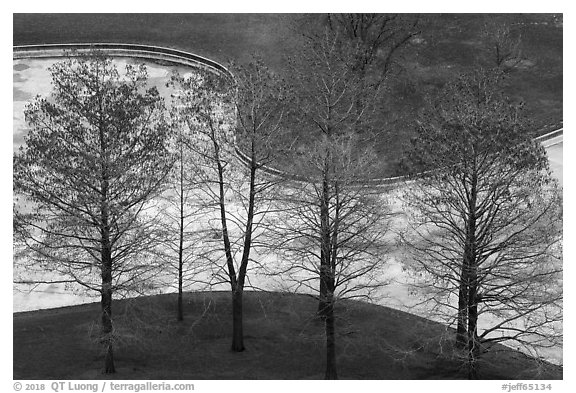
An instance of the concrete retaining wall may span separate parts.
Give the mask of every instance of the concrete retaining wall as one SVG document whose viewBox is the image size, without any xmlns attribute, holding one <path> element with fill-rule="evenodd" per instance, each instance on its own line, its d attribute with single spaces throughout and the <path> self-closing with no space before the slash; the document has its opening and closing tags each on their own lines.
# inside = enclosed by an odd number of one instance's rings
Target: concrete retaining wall
<svg viewBox="0 0 576 393">
<path fill-rule="evenodd" d="M 542 142 L 541 143 L 560 136 L 563 136 L 563 128 L 559 128 L 559 129 L 553 131 L 535 138 L 533 139 L 540 142 Z"/>
<path fill-rule="evenodd" d="M 111 43 L 80 43 L 76 44 L 57 44 L 35 45 L 13 46 L 13 59 L 30 58 L 38 58 L 61 57 L 73 55 L 73 51 L 80 53 L 86 53 L 92 50 L 99 50 L 110 56 L 123 57 L 131 57 L 165 61 L 179 65 L 195 67 L 201 67 L 233 79 L 231 72 L 226 67 L 212 60 L 197 55 L 174 49 L 144 45 Z"/>
</svg>

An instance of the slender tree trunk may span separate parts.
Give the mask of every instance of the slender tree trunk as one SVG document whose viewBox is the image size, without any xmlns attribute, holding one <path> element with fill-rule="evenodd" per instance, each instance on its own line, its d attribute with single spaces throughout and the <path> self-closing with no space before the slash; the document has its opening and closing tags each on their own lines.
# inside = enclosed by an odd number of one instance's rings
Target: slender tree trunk
<svg viewBox="0 0 576 393">
<path fill-rule="evenodd" d="M 363 130 L 361 120 L 365 105 L 364 104 L 364 96 L 358 95 L 355 101 L 355 109 L 356 115 L 354 123 L 354 127 L 356 134 L 360 136 Z M 365 67 L 363 63 L 363 59 L 359 58 L 361 59 L 357 59 L 358 65 L 355 71 L 359 73 L 360 83 L 360 91 L 365 92 L 365 80 L 366 74 Z"/>
<path fill-rule="evenodd" d="M 101 200 L 101 207 L 100 211 L 101 215 L 101 261 L 102 265 L 101 270 L 102 287 L 101 298 L 101 310 L 102 314 L 101 319 L 102 337 L 106 346 L 106 352 L 104 366 L 104 374 L 110 374 L 115 373 L 115 368 L 113 354 L 113 339 L 112 335 L 113 331 L 112 318 L 112 247 L 110 237 L 110 232 L 108 199 L 108 190 L 109 186 L 108 181 L 107 167 L 103 162 L 102 167 L 102 176 L 101 189 L 102 193 Z M 104 140 L 103 132 L 101 129 L 101 149 L 103 157 L 106 157 L 106 150 Z"/>
<path fill-rule="evenodd" d="M 329 305 L 327 299 L 327 287 L 325 282 L 321 278 L 319 286 L 319 300 L 318 305 L 317 314 L 320 318 L 325 319 Z M 328 266 L 326 266 L 324 261 L 326 260 L 322 251 L 321 259 L 320 276 L 324 275 L 323 270 L 327 270 Z"/>
<path fill-rule="evenodd" d="M 243 296 L 243 291 L 240 287 L 232 291 L 232 303 L 233 325 L 233 332 L 232 351 L 236 352 L 240 352 L 245 350 L 243 339 Z"/>
<path fill-rule="evenodd" d="M 325 258 L 325 263 L 321 267 L 320 280 L 326 290 L 325 301 L 325 305 L 322 316 L 324 317 L 325 324 L 326 344 L 326 362 L 325 379 L 337 379 L 336 362 L 336 346 L 335 327 L 334 304 L 335 276 L 335 268 L 331 263 L 331 251 L 330 234 L 328 231 L 328 214 L 326 214 L 325 218 L 322 222 L 322 247 Z M 327 205 L 326 202 L 326 213 L 328 213 Z M 325 190 L 327 196 L 327 188 Z"/>
<path fill-rule="evenodd" d="M 478 379 L 478 368 L 477 364 L 480 352 L 480 344 L 477 332 L 477 326 L 478 314 L 476 298 L 476 286 L 473 284 L 469 290 L 469 295 L 468 302 L 469 300 L 468 315 L 468 379 Z"/>
<path fill-rule="evenodd" d="M 101 324 L 103 341 L 106 347 L 106 352 L 104 366 L 104 374 L 111 374 L 115 372 L 113 353 L 113 339 L 112 335 L 113 331 L 112 318 L 112 255 L 110 241 L 110 231 L 108 221 L 108 211 L 106 203 L 103 200 L 102 207 L 102 220 L 103 224 L 101 229 L 102 245 L 101 253 L 102 263 L 101 280 L 102 278 L 101 305 Z M 104 190 L 107 190 L 107 182 L 105 182 Z"/>
<path fill-rule="evenodd" d="M 104 373 L 107 374 L 115 373 L 115 368 L 113 354 L 113 343 L 112 334 L 113 330 L 112 319 L 112 284 L 111 261 L 109 250 L 103 250 L 104 258 L 103 257 L 102 278 L 101 311 L 102 335 L 106 349 L 106 353 L 104 365 Z"/>
<path fill-rule="evenodd" d="M 184 237 L 183 230 L 183 225 L 184 225 L 183 221 L 184 217 L 181 213 L 180 228 L 179 250 L 178 269 L 178 288 L 177 321 L 184 321 L 183 310 L 183 235 Z"/>
<path fill-rule="evenodd" d="M 255 211 L 256 183 L 257 160 L 254 139 L 251 140 L 251 159 L 249 196 L 247 218 L 244 237 L 243 252 L 236 284 L 232 287 L 233 295 L 233 337 L 232 350 L 236 352 L 240 352 L 245 350 L 243 339 L 243 291 L 250 255 L 252 241 L 253 223 Z"/>
<path fill-rule="evenodd" d="M 183 316 L 183 281 L 182 264 L 180 261 L 179 265 L 179 269 L 178 288 L 178 294 L 177 313 L 177 317 L 178 321 L 183 321 L 184 317 Z"/>
<path fill-rule="evenodd" d="M 102 314 L 101 319 L 102 337 L 106 348 L 106 352 L 104 366 L 104 374 L 110 374 L 115 373 L 115 368 L 113 354 L 113 339 L 112 335 L 113 331 L 112 318 L 112 250 L 110 222 L 109 193 L 109 175 L 108 171 L 109 165 L 109 159 L 105 125 L 103 119 L 100 117 L 99 124 L 100 158 L 101 158 L 100 169 L 101 173 L 100 184 L 101 190 L 100 209 L 101 261 L 102 264 L 101 269 L 102 289 L 101 296 L 101 310 Z M 102 113 L 102 102 L 100 102 L 100 113 Z"/>
<path fill-rule="evenodd" d="M 477 379 L 477 360 L 479 353 L 479 344 L 477 334 L 477 321 L 478 317 L 477 302 L 476 298 L 478 286 L 477 277 L 477 237 L 476 233 L 477 223 L 476 209 L 477 195 L 477 173 L 473 172 L 471 180 L 469 203 L 469 212 L 468 216 L 465 251 L 465 265 L 467 288 L 468 332 L 467 331 L 468 351 L 468 379 Z"/>
<path fill-rule="evenodd" d="M 184 318 L 183 313 L 183 271 L 184 225 L 185 212 L 184 211 L 185 206 L 184 183 L 184 143 L 180 143 L 179 150 L 179 165 L 180 163 L 179 172 L 179 192 L 180 196 L 179 205 L 179 237 L 178 260 L 178 291 L 177 320 L 182 322 Z"/>
<path fill-rule="evenodd" d="M 114 367 L 113 347 L 111 342 L 109 342 L 107 346 L 107 349 L 105 359 L 105 365 L 104 374 L 112 374 L 116 373 L 115 366 Z"/>
<path fill-rule="evenodd" d="M 224 250 L 226 258 L 226 263 L 231 286 L 232 298 L 233 338 L 231 347 L 232 351 L 239 352 L 244 350 L 243 338 L 242 307 L 242 297 L 243 283 L 239 285 L 234 264 L 234 258 L 231 249 L 231 244 L 228 231 L 227 222 L 224 184 L 224 168 L 219 154 L 220 148 L 213 132 L 212 139 L 214 149 L 215 159 L 217 166 L 219 193 L 219 201 L 220 219 L 222 227 L 222 237 L 224 245 Z M 240 278 L 243 279 L 242 274 L 238 274 Z M 241 266 L 244 262 L 242 260 Z"/>
<path fill-rule="evenodd" d="M 329 379 L 333 380 L 338 379 L 336 365 L 336 348 L 335 325 L 334 307 L 333 296 L 329 291 L 326 312 L 325 324 L 326 340 L 326 364 L 325 379 Z"/>
<path fill-rule="evenodd" d="M 329 194 L 328 169 L 326 165 L 324 170 L 322 196 L 320 211 L 321 239 L 320 250 L 321 254 L 320 261 L 320 280 L 318 314 L 321 318 L 325 318 L 329 306 L 328 301 L 328 287 L 327 282 L 328 271 L 330 268 L 330 247 L 329 208 L 328 206 L 330 197 Z M 326 280 L 322 278 L 326 276 Z"/>
<path fill-rule="evenodd" d="M 463 263 L 459 289 L 458 308 L 458 316 L 456 338 L 456 347 L 461 348 L 465 348 L 467 341 L 467 316 L 468 312 L 467 307 L 467 286 L 466 284 L 467 280 L 465 272 L 466 272 L 467 268 L 465 263 Z"/>
<path fill-rule="evenodd" d="M 179 239 L 178 262 L 178 304 L 177 317 L 178 321 L 183 321 L 184 317 L 183 316 L 183 257 L 184 235 L 184 207 L 183 170 L 183 166 L 181 162 L 180 173 L 180 211 L 179 234 Z"/>
</svg>

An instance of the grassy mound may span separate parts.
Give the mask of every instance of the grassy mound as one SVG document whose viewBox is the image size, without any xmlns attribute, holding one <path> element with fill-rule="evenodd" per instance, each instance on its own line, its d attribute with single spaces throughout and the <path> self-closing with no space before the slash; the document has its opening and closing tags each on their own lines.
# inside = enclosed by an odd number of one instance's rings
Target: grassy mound
<svg viewBox="0 0 576 393">
<path fill-rule="evenodd" d="M 110 378 L 100 373 L 103 359 L 100 347 L 95 340 L 98 331 L 99 303 L 14 314 L 14 338 L 13 379 L 22 379 L 319 379 L 323 378 L 325 355 L 323 322 L 315 317 L 316 301 L 310 296 L 278 293 L 246 292 L 244 302 L 244 327 L 246 351 L 239 353 L 231 352 L 231 298 L 228 292 L 203 292 L 185 294 L 185 322 L 175 321 L 175 295 L 150 296 L 114 302 L 114 314 L 119 338 L 115 356 L 117 373 Z M 360 302 L 344 301 L 337 305 L 336 316 L 338 373 L 341 379 L 466 379 L 466 372 L 463 362 L 451 348 L 450 340 L 446 341 L 446 329 L 441 325 L 413 315 L 388 308 Z M 539 363 L 515 351 L 503 348 L 485 356 L 480 366 L 480 378 L 487 379 L 562 379 L 562 367 Z"/>
</svg>

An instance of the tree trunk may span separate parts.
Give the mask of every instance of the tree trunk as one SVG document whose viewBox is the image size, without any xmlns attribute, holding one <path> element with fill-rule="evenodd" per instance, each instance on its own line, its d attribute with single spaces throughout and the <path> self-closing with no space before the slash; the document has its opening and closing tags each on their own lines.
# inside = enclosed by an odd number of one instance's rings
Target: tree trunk
<svg viewBox="0 0 576 393">
<path fill-rule="evenodd" d="M 179 279 L 178 302 L 177 307 L 177 320 L 179 321 L 183 321 L 183 304 L 182 283 L 182 273 L 180 270 Z"/>
<path fill-rule="evenodd" d="M 243 301 L 242 299 L 243 293 L 242 289 L 235 289 L 232 293 L 232 298 L 233 302 L 232 306 L 233 322 L 233 332 L 232 351 L 236 352 L 240 352 L 245 350 L 243 342 L 243 310 L 242 312 Z"/>
<path fill-rule="evenodd" d="M 456 338 L 456 348 L 465 348 L 467 341 L 467 316 L 468 312 L 467 307 L 467 291 L 466 278 L 464 273 L 466 269 L 463 265 L 460 281 L 458 304 L 458 316 Z"/>
<path fill-rule="evenodd" d="M 478 379 L 478 368 L 477 363 L 480 352 L 480 345 L 477 333 L 477 322 L 478 318 L 477 305 L 475 300 L 476 294 L 475 295 L 476 289 L 474 288 L 470 290 L 468 313 L 468 379 Z"/>
<path fill-rule="evenodd" d="M 113 347 L 111 342 L 109 342 L 107 348 L 107 350 L 105 358 L 105 365 L 104 374 L 112 374 L 116 373 L 115 366 L 114 367 Z"/>
<path fill-rule="evenodd" d="M 181 216 L 180 231 L 179 251 L 178 272 L 178 288 L 177 321 L 183 321 L 183 261 L 183 216 Z"/>
<path fill-rule="evenodd" d="M 326 259 L 323 254 L 325 253 L 322 251 L 320 271 L 320 277 L 319 296 L 319 300 L 317 314 L 320 318 L 325 319 L 326 317 L 329 305 L 327 299 L 327 287 L 325 281 L 321 278 L 326 274 L 322 271 L 328 269 L 324 262 Z"/>
<path fill-rule="evenodd" d="M 320 254 L 320 269 L 319 273 L 320 279 L 318 314 L 321 318 L 325 318 L 329 307 L 328 292 L 328 280 L 330 264 L 330 253 L 331 249 L 330 234 L 330 218 L 329 207 L 330 197 L 329 193 L 328 164 L 328 159 L 327 157 L 323 175 L 322 192 L 320 207 Z"/>
<path fill-rule="evenodd" d="M 101 317 L 102 329 L 102 336 L 104 344 L 106 347 L 106 352 L 104 368 L 104 373 L 107 374 L 115 373 L 115 369 L 113 355 L 113 341 L 112 334 L 113 330 L 112 321 L 112 284 L 111 263 L 103 262 L 102 283 L 101 305 L 102 313 Z"/>
<path fill-rule="evenodd" d="M 477 302 L 478 280 L 476 256 L 475 243 L 475 237 L 472 237 L 470 252 L 468 259 L 468 294 L 467 298 L 468 312 L 468 330 L 467 334 L 468 344 L 468 379 L 477 379 L 477 362 L 480 351 L 479 342 L 477 332 L 478 309 Z M 475 230 L 475 223 L 473 222 L 472 228 Z"/>
<path fill-rule="evenodd" d="M 333 295 L 329 294 L 329 298 L 327 302 L 325 323 L 326 341 L 326 366 L 325 379 L 329 379 L 333 380 L 337 379 L 336 362 L 336 349 L 335 326 L 334 306 L 333 299 Z"/>
<path fill-rule="evenodd" d="M 356 117 L 354 123 L 354 128 L 355 132 L 358 136 L 362 137 L 363 130 L 363 126 L 362 121 L 364 109 L 365 109 L 364 96 L 359 93 L 356 98 L 355 105 Z M 364 92 L 366 91 L 365 87 L 366 73 L 366 66 L 364 63 L 362 58 L 357 59 L 357 65 L 356 72 L 359 72 L 360 87 L 359 91 Z"/>
<path fill-rule="evenodd" d="M 178 304 L 177 317 L 178 321 L 183 321 L 183 301 L 182 297 L 183 277 L 183 258 L 184 236 L 184 207 L 185 203 L 184 192 L 184 182 L 183 143 L 180 146 L 180 175 L 179 179 L 180 183 L 180 191 L 179 189 L 180 197 L 179 238 L 178 261 Z"/>
<path fill-rule="evenodd" d="M 102 317 L 101 315 L 102 331 L 102 338 L 106 346 L 106 352 L 104 368 L 104 374 L 110 374 L 115 373 L 115 368 L 113 356 L 113 347 L 112 302 L 112 246 L 111 239 L 109 197 L 109 175 L 108 170 L 109 158 L 104 125 L 102 123 L 99 125 L 101 162 L 101 185 L 100 216 L 101 222 L 100 226 L 101 236 L 101 278 L 102 282 L 101 301 Z"/>
<path fill-rule="evenodd" d="M 476 351 L 476 334 L 477 312 L 476 300 L 477 282 L 477 213 L 477 198 L 478 194 L 477 187 L 478 176 L 477 172 L 473 172 L 470 181 L 470 190 L 468 200 L 468 210 L 466 226 L 466 241 L 464 249 L 464 256 L 459 293 L 459 329 L 458 333 L 465 333 L 465 319 L 462 326 L 460 326 L 460 316 L 467 310 L 468 325 L 467 338 L 469 357 L 469 377 L 476 374 L 475 352 L 470 350 Z"/>
</svg>

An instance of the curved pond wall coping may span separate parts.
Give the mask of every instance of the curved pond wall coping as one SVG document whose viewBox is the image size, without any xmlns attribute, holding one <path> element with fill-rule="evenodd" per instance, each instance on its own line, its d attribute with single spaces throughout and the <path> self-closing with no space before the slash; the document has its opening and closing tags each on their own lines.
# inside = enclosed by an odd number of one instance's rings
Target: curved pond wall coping
<svg viewBox="0 0 576 393">
<path fill-rule="evenodd" d="M 197 67 L 205 67 L 224 75 L 228 77 L 232 77 L 231 72 L 221 64 L 210 59 L 194 54 L 175 49 L 146 45 L 115 43 L 75 43 L 73 44 L 55 44 L 27 45 L 13 46 L 13 59 L 28 58 L 36 58 L 60 56 L 65 56 L 67 51 L 75 50 L 79 52 L 87 52 L 91 50 L 100 50 L 108 54 L 115 56 L 138 57 L 143 58 L 169 61 L 181 65 Z"/>
<path fill-rule="evenodd" d="M 169 48 L 147 45 L 116 43 L 75 43 L 71 44 L 50 44 L 13 46 L 13 59 L 65 56 L 67 52 L 74 50 L 85 52 L 96 49 L 111 55 L 121 57 L 133 57 L 166 61 L 181 65 L 195 67 L 202 67 L 229 78 L 234 79 L 233 74 L 225 67 L 217 62 L 201 56 L 180 50 Z M 394 176 L 396 177 L 380 178 L 362 181 L 357 185 L 367 185 L 375 187 L 391 186 L 409 180 L 408 176 Z M 259 168 L 269 175 L 280 177 L 296 181 L 308 181 L 305 178 L 267 166 L 262 166 Z M 549 140 L 563 135 L 563 127 L 534 139 L 542 143 Z M 235 145 L 234 149 L 239 160 L 246 165 L 250 165 L 251 159 Z"/>
<path fill-rule="evenodd" d="M 543 144 L 551 139 L 563 136 L 563 127 L 545 134 L 535 138 L 533 139 Z"/>
</svg>

